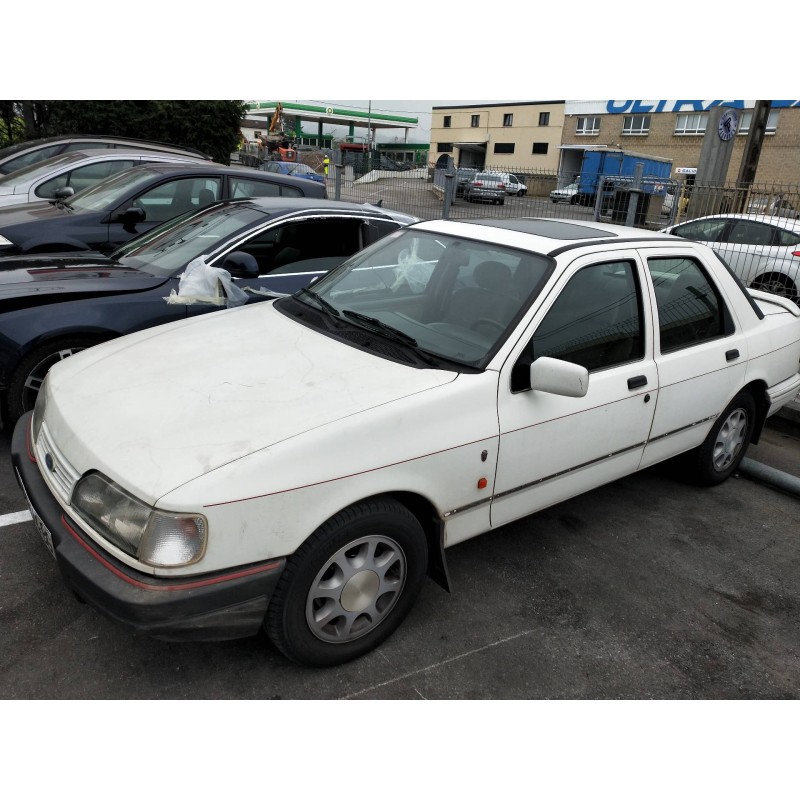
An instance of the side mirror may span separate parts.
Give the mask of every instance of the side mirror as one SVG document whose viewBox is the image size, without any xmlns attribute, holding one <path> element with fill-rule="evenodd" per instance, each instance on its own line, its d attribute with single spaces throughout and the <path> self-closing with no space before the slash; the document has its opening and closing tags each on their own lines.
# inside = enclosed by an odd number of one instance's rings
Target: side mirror
<svg viewBox="0 0 800 800">
<path fill-rule="evenodd" d="M 143 208 L 136 206 L 131 206 L 122 212 L 116 215 L 113 220 L 115 222 L 121 222 L 125 231 L 132 234 L 137 234 L 136 225 L 145 221 L 146 217 L 146 213 Z"/>
<path fill-rule="evenodd" d="M 146 213 L 144 209 L 138 206 L 131 206 L 115 216 L 114 221 L 121 222 L 127 226 L 135 226 L 136 224 L 144 222 L 146 218 Z"/>
<path fill-rule="evenodd" d="M 71 187 L 66 186 L 56 190 L 54 194 L 54 198 L 59 200 L 63 200 L 72 196 L 75 194 L 75 189 Z"/>
<path fill-rule="evenodd" d="M 589 374 L 586 368 L 563 360 L 542 356 L 534 361 L 530 367 L 530 373 L 531 389 L 569 397 L 584 397 L 588 391 L 589 381 Z"/>
<path fill-rule="evenodd" d="M 234 251 L 228 254 L 220 266 L 231 274 L 232 277 L 243 278 L 257 278 L 259 275 L 259 268 L 257 260 L 252 254 L 242 251 Z"/>
</svg>

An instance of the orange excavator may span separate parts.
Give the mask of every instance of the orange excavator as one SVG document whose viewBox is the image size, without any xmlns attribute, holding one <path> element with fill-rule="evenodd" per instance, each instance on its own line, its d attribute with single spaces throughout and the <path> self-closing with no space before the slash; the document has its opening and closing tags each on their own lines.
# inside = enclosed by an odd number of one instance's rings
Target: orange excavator
<svg viewBox="0 0 800 800">
<path fill-rule="evenodd" d="M 260 146 L 265 150 L 265 157 L 269 160 L 278 160 L 288 162 L 297 162 L 297 151 L 284 131 L 284 121 L 282 104 L 278 103 L 272 118 L 267 134 L 259 134 Z"/>
</svg>

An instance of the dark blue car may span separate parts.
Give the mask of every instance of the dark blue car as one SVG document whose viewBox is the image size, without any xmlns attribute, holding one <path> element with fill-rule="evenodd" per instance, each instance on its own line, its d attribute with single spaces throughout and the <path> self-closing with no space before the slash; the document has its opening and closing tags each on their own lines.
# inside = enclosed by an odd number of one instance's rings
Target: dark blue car
<svg viewBox="0 0 800 800">
<path fill-rule="evenodd" d="M 43 254 L 0 258 L 0 391 L 3 395 L 5 422 L 12 421 L 32 407 L 42 381 L 51 364 L 94 344 L 146 328 L 214 310 L 223 306 L 201 303 L 167 302 L 168 296 L 179 291 L 180 278 L 189 263 L 203 256 L 208 265 L 225 269 L 235 285 L 249 293 L 251 303 L 298 291 L 379 238 L 418 219 L 372 206 L 338 201 L 284 198 L 263 198 L 220 202 L 186 214 L 135 239 L 108 256 L 97 253 Z M 202 343 L 198 343 L 198 357 L 202 357 Z"/>
<path fill-rule="evenodd" d="M 261 169 L 270 173 L 288 175 L 295 177 L 308 179 L 325 185 L 325 177 L 306 164 L 298 162 L 266 161 L 263 165 Z"/>
</svg>

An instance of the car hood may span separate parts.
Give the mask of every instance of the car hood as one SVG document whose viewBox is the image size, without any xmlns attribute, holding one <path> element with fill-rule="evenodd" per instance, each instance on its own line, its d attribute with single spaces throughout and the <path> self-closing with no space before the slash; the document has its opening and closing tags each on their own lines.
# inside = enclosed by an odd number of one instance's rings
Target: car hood
<svg viewBox="0 0 800 800">
<path fill-rule="evenodd" d="M 166 282 L 167 278 L 153 276 L 133 268 L 123 266 L 118 262 L 97 253 L 77 254 L 48 254 L 4 257 L 0 258 L 0 301 L 22 297 L 42 297 L 55 294 L 103 295 L 145 290 L 156 287 Z"/>
<path fill-rule="evenodd" d="M 40 222 L 44 220 L 61 218 L 75 213 L 72 209 L 62 204 L 48 201 L 41 201 L 12 207 L 5 209 L 0 208 L 0 236 L 7 227 L 20 224 Z"/>
<path fill-rule="evenodd" d="M 454 381 L 458 373 L 405 366 L 346 345 L 281 314 L 269 301 L 145 330 L 87 350 L 57 364 L 49 373 L 47 425 L 59 450 L 79 473 L 95 468 L 151 504 L 169 492 L 191 480 L 248 455 L 360 413 Z"/>
</svg>

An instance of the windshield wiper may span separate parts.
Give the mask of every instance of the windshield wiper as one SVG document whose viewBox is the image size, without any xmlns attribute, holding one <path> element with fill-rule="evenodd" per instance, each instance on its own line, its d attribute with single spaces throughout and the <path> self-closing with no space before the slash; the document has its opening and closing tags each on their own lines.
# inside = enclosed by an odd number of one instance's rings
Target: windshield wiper
<svg viewBox="0 0 800 800">
<path fill-rule="evenodd" d="M 418 346 L 416 339 L 378 319 L 350 310 L 343 310 L 343 314 L 349 319 L 356 320 L 372 330 L 383 334 L 390 338 L 416 348 Z"/>
<path fill-rule="evenodd" d="M 304 287 L 296 292 L 294 296 L 297 297 L 310 297 L 317 303 L 320 308 L 332 316 L 339 317 L 340 313 L 334 306 L 314 292 Z"/>
</svg>

